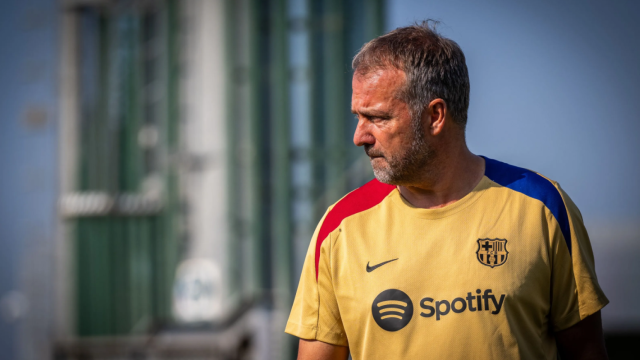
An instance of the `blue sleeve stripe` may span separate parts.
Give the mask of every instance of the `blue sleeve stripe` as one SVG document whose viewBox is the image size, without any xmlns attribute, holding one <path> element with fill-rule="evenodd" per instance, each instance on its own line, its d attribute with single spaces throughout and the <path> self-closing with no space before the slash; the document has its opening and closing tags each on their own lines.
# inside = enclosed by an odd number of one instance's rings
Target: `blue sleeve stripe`
<svg viewBox="0 0 640 360">
<path fill-rule="evenodd" d="M 500 185 L 519 192 L 543 202 L 546 207 L 551 211 L 559 225 L 563 235 L 570 254 L 572 253 L 570 226 L 567 211 L 561 195 L 554 185 L 549 181 L 543 177 L 529 170 L 510 165 L 499 161 L 484 157 L 486 166 L 484 175 Z"/>
</svg>

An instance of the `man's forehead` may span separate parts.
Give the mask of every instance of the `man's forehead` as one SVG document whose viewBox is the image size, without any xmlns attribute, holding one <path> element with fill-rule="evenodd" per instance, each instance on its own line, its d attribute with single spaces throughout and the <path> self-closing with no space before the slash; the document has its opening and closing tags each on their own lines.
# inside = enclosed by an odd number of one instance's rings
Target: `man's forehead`
<svg viewBox="0 0 640 360">
<path fill-rule="evenodd" d="M 391 67 L 386 67 L 382 68 L 370 69 L 366 71 L 356 71 L 353 76 L 353 83 L 362 83 L 370 87 L 384 86 L 387 87 L 390 85 L 399 85 L 403 83 L 406 77 L 404 71 Z"/>
<path fill-rule="evenodd" d="M 385 68 L 383 69 L 377 69 L 366 73 L 356 72 L 353 78 L 352 112 L 357 112 L 381 110 L 397 100 L 397 89 L 404 84 L 405 79 L 405 75 L 403 71 L 393 68 Z"/>
</svg>

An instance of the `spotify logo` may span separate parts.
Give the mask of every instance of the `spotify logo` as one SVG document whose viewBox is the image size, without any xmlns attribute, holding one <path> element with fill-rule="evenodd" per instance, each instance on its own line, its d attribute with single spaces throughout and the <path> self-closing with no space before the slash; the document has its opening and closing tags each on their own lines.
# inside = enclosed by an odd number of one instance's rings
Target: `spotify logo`
<svg viewBox="0 0 640 360">
<path fill-rule="evenodd" d="M 394 289 L 389 289 L 380 293 L 375 299 L 372 305 L 372 313 L 375 321 L 381 328 L 387 331 L 397 331 L 405 327 L 411 320 L 413 313 L 413 305 L 411 299 L 402 291 Z"/>
</svg>

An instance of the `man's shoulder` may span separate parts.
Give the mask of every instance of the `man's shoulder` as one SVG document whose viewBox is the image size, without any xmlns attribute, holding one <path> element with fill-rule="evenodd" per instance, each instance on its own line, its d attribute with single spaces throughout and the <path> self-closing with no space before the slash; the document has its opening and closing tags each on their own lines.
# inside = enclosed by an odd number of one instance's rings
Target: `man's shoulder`
<svg viewBox="0 0 640 360">
<path fill-rule="evenodd" d="M 541 201 L 544 205 L 553 215 L 559 224 L 563 234 L 570 248 L 570 232 L 569 217 L 566 204 L 558 183 L 534 171 L 512 165 L 485 157 L 485 176 L 495 183 L 501 186 L 512 190 L 534 199 Z"/>
<path fill-rule="evenodd" d="M 533 198 L 540 200 L 546 204 L 549 202 L 562 201 L 562 197 L 560 192 L 558 183 L 539 173 L 528 169 L 512 165 L 496 160 L 484 157 L 485 161 L 485 176 L 495 183 L 506 188 L 516 191 Z"/>
<path fill-rule="evenodd" d="M 325 240 L 333 231 L 339 227 L 342 222 L 346 218 L 370 209 L 381 203 L 396 187 L 393 185 L 384 184 L 374 179 L 364 185 L 346 195 L 331 207 L 329 209 L 321 223 L 316 240 L 315 255 L 315 259 L 316 281 L 318 278 L 318 270 L 321 251 L 320 250 Z"/>
<path fill-rule="evenodd" d="M 373 179 L 362 186 L 350 192 L 332 206 L 328 211 L 322 222 L 318 235 L 318 239 L 323 239 L 339 226 L 342 222 L 346 218 L 370 209 L 381 203 L 392 191 L 396 189 L 395 185 L 384 184 L 376 179 Z"/>
</svg>

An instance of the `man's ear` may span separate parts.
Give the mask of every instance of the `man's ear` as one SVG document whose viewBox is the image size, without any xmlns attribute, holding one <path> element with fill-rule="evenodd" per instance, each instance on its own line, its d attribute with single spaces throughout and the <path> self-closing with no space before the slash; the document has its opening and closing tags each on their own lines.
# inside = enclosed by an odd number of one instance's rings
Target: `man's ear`
<svg viewBox="0 0 640 360">
<path fill-rule="evenodd" d="M 423 121 L 426 120 L 426 129 L 431 135 L 436 136 L 442 132 L 444 128 L 446 121 L 447 110 L 445 101 L 438 98 L 430 102 L 430 103 L 423 113 Z"/>
</svg>

